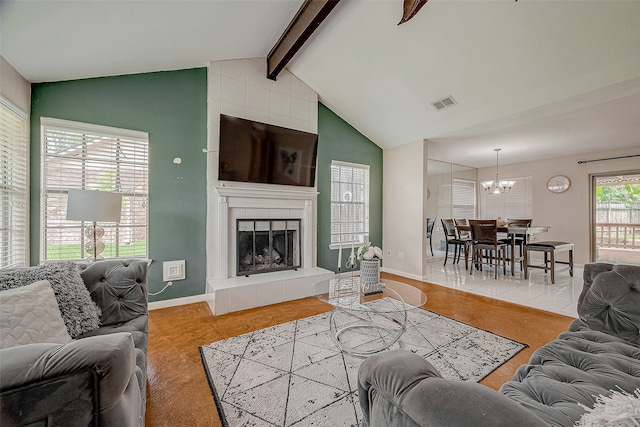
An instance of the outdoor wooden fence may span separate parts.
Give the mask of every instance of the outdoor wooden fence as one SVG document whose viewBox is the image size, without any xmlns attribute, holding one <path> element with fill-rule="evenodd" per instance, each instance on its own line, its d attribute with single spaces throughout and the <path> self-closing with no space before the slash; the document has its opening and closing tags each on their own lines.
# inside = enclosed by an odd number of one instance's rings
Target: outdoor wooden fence
<svg viewBox="0 0 640 427">
<path fill-rule="evenodd" d="M 598 247 L 603 247 L 629 249 L 640 249 L 640 223 L 596 223 L 596 242 Z"/>
</svg>

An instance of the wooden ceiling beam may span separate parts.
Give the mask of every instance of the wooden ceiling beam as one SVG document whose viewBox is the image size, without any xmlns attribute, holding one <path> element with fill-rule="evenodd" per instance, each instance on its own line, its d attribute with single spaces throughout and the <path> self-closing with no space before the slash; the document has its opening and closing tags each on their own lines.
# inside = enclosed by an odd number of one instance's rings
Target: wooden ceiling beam
<svg viewBox="0 0 640 427">
<path fill-rule="evenodd" d="M 267 57 L 267 78 L 275 81 L 278 74 L 301 48 L 313 33 L 340 1 L 341 0 L 306 0 L 303 4 Z"/>
<path fill-rule="evenodd" d="M 397 24 L 399 25 L 407 22 L 416 15 L 421 8 L 426 4 L 428 0 L 404 0 L 403 7 L 403 15 L 401 21 Z"/>
</svg>

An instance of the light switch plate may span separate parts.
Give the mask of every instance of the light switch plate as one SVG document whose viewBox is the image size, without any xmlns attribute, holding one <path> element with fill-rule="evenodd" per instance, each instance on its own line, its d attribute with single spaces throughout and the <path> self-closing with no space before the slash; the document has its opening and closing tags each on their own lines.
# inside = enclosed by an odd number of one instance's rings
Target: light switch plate
<svg viewBox="0 0 640 427">
<path fill-rule="evenodd" d="M 163 281 L 166 282 L 166 281 L 181 280 L 186 278 L 185 271 L 185 260 L 179 260 L 175 261 L 167 261 L 163 262 Z"/>
</svg>

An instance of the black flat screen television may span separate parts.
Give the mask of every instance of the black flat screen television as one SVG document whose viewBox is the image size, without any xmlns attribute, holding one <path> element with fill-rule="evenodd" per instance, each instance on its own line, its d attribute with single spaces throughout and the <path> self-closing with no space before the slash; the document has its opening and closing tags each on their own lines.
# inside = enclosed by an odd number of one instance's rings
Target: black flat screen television
<svg viewBox="0 0 640 427">
<path fill-rule="evenodd" d="M 314 134 L 225 115 L 220 115 L 219 180 L 230 181 L 288 185 L 314 187 L 315 179 L 318 135 Z"/>
</svg>

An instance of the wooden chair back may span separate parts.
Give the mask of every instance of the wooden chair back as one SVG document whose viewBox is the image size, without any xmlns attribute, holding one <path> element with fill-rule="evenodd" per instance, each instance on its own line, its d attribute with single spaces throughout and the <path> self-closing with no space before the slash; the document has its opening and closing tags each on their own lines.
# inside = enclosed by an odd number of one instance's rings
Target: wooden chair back
<svg viewBox="0 0 640 427">
<path fill-rule="evenodd" d="M 442 226 L 445 233 L 445 236 L 447 240 L 454 239 L 458 236 L 456 236 L 456 232 L 455 225 L 453 219 L 441 219 Z"/>
<path fill-rule="evenodd" d="M 527 227 L 531 226 L 532 220 L 533 219 L 508 219 L 507 222 L 509 226 L 520 227 Z"/>
<path fill-rule="evenodd" d="M 471 240 L 471 235 L 470 231 L 463 231 L 459 230 L 458 226 L 468 226 L 469 224 L 467 219 L 454 219 L 454 221 L 458 235 L 458 238 L 462 240 Z"/>
<path fill-rule="evenodd" d="M 471 234 L 474 244 L 484 244 L 495 245 L 498 243 L 497 232 L 497 220 L 469 220 L 469 224 L 471 228 Z"/>
</svg>

